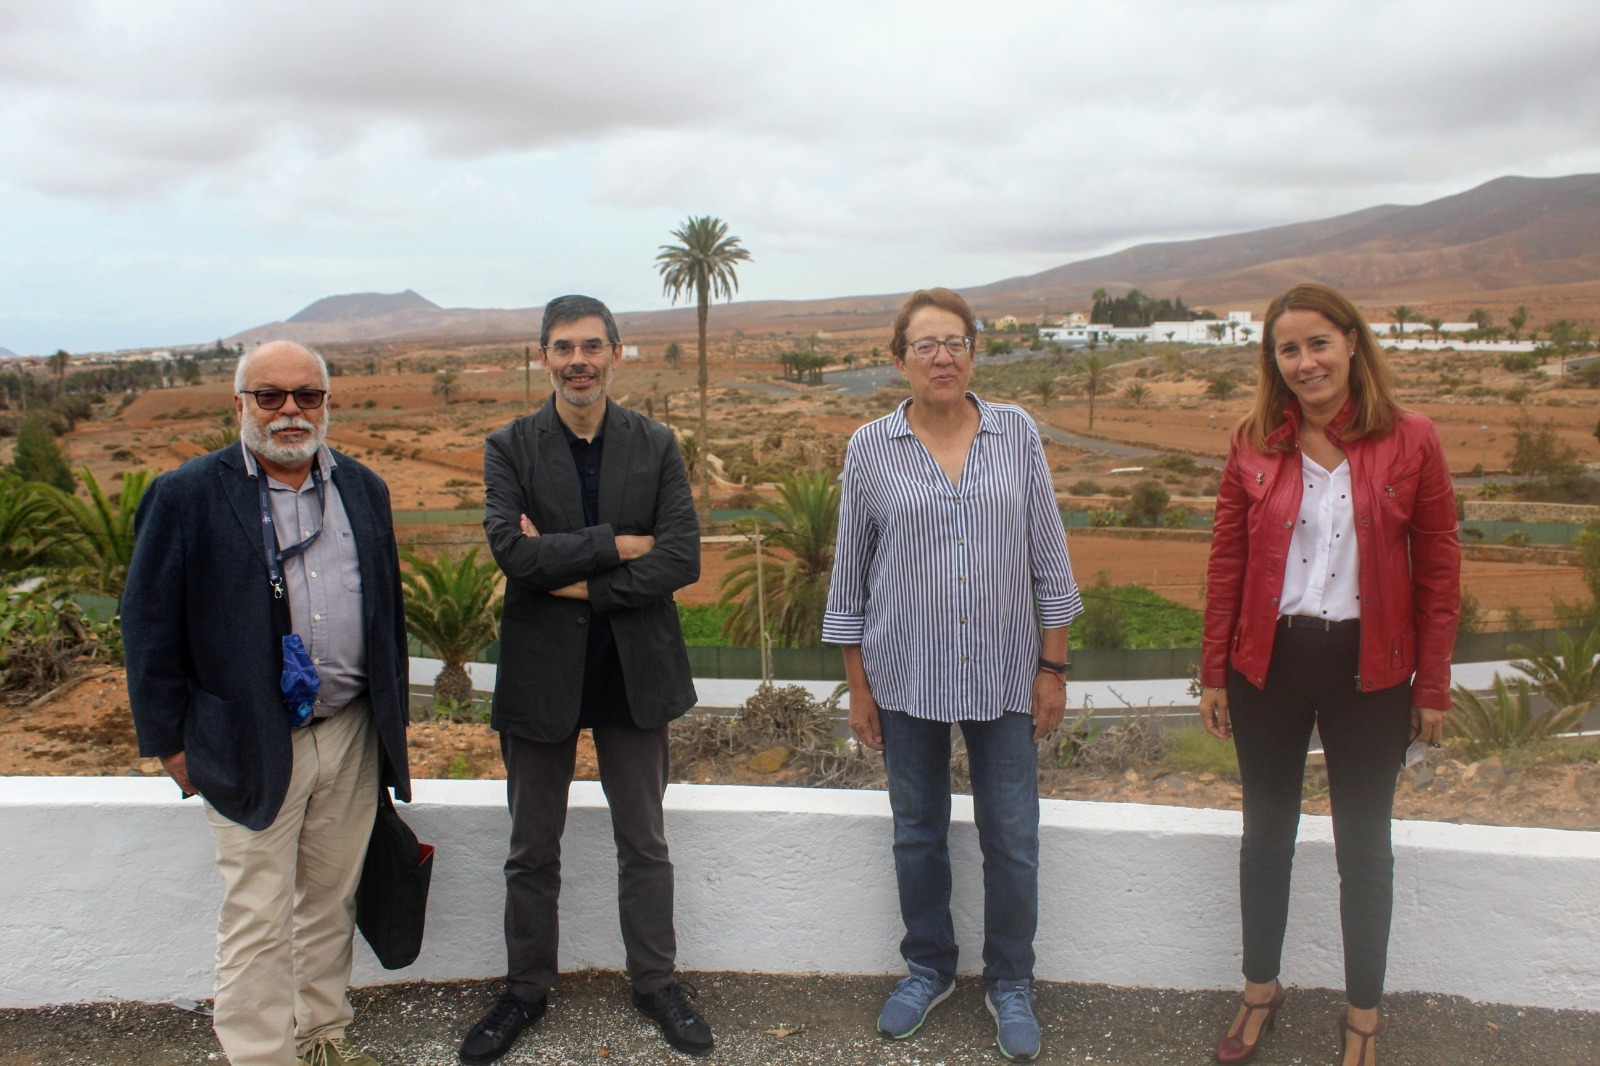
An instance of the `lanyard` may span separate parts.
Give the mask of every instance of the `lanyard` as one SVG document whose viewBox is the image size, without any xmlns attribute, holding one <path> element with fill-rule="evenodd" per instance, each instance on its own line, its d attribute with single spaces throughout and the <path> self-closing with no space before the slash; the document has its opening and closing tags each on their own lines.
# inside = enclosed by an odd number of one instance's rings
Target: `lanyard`
<svg viewBox="0 0 1600 1066">
<path fill-rule="evenodd" d="M 279 549 L 275 526 L 271 510 L 266 471 L 258 468 L 257 481 L 265 552 L 269 569 L 269 579 L 276 599 L 282 599 L 284 595 L 283 579 L 280 566 L 283 561 L 302 554 L 317 540 L 325 523 L 326 496 L 318 464 L 314 462 L 310 473 L 319 503 L 319 510 L 324 520 L 317 529 L 302 541 L 286 549 Z"/>
</svg>

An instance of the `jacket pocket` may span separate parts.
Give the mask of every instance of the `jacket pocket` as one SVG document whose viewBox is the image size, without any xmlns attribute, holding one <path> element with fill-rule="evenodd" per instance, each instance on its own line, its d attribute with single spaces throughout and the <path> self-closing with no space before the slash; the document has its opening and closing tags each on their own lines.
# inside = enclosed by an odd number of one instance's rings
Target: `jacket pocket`
<svg viewBox="0 0 1600 1066">
<path fill-rule="evenodd" d="M 1410 469 L 1402 468 L 1390 471 L 1385 477 L 1378 490 L 1379 503 L 1386 511 L 1407 517 L 1411 512 L 1420 481 L 1421 465 Z"/>
<path fill-rule="evenodd" d="M 197 688 L 191 694 L 185 725 L 185 760 L 192 785 L 215 806 L 224 806 L 231 800 L 248 793 L 247 778 L 256 775 L 247 772 L 253 731 L 244 702 L 222 699 Z"/>
</svg>

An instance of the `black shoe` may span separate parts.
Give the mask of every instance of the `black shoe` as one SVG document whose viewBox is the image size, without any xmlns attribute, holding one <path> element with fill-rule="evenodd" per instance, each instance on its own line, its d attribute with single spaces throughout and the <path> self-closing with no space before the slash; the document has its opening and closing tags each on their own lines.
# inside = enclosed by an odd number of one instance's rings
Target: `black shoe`
<svg viewBox="0 0 1600 1066">
<path fill-rule="evenodd" d="M 460 1061 L 471 1066 L 481 1066 L 499 1059 L 509 1051 L 522 1031 L 536 1024 L 546 1011 L 547 997 L 541 995 L 537 1001 L 529 1002 L 509 993 L 503 993 L 485 1016 L 468 1031 L 459 1048 Z"/>
<path fill-rule="evenodd" d="M 714 1042 L 710 1027 L 689 1003 L 691 993 L 675 979 L 661 988 L 648 994 L 635 991 L 632 996 L 635 1007 L 656 1022 L 668 1044 L 680 1051 L 692 1054 L 704 1054 L 712 1050 Z"/>
</svg>

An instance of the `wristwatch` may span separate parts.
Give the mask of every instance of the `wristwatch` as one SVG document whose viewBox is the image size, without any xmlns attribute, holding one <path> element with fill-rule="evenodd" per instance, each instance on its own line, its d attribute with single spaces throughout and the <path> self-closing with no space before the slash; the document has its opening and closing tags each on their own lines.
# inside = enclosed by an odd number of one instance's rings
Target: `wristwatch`
<svg viewBox="0 0 1600 1066">
<path fill-rule="evenodd" d="M 1058 674 L 1065 682 L 1072 674 L 1072 665 L 1070 659 L 1063 661 L 1054 661 L 1042 657 L 1038 658 L 1038 669 Z"/>
</svg>

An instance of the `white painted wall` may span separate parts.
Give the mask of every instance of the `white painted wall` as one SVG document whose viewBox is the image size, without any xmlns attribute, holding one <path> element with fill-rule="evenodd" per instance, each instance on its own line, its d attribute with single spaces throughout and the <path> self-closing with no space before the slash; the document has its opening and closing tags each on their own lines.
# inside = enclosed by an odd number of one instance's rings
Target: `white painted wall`
<svg viewBox="0 0 1600 1066">
<path fill-rule="evenodd" d="M 180 801 L 171 783 L 152 779 L 0 778 L 0 1007 L 124 999 L 202 998 L 210 995 L 218 892 L 209 835 L 198 800 Z M 883 793 L 673 784 L 668 794 L 668 829 L 676 865 L 679 962 L 686 968 L 777 972 L 892 973 L 900 968 L 887 801 Z M 1600 996 L 1600 834 L 1400 822 L 1397 828 L 1397 901 L 1388 985 L 1509 1003 L 1593 1009 Z M 1239 982 L 1235 813 L 1133 805 L 1044 801 L 1042 841 L 1042 906 L 1037 971 L 1040 978 L 1175 988 L 1232 988 Z M 439 847 L 424 957 L 407 971 L 382 971 L 362 943 L 355 978 L 358 985 L 408 979 L 483 978 L 503 972 L 501 866 L 507 833 L 503 782 L 422 781 L 407 815 L 421 836 Z M 562 966 L 621 968 L 610 826 L 598 784 L 575 783 L 565 849 Z M 1304 819 L 1284 979 L 1307 986 L 1342 986 L 1331 834 L 1327 818 Z M 957 874 L 955 915 L 966 969 L 979 968 L 981 909 L 979 860 L 969 801 L 957 797 L 952 842 Z"/>
</svg>

